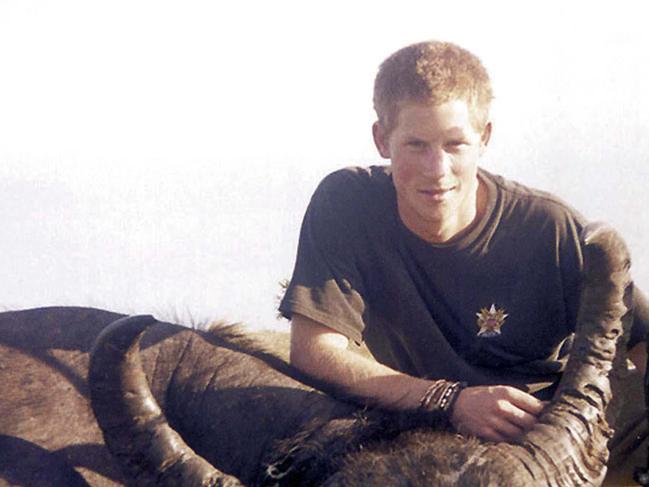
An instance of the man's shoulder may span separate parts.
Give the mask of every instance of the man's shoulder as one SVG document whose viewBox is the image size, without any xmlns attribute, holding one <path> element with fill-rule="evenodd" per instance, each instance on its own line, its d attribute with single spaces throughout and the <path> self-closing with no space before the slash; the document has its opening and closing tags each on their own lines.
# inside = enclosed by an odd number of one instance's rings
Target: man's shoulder
<svg viewBox="0 0 649 487">
<path fill-rule="evenodd" d="M 318 225 L 323 225 L 339 234 L 347 232 L 356 236 L 363 234 L 372 235 L 373 238 L 379 238 L 392 227 L 396 210 L 396 199 L 389 166 L 371 166 L 367 167 L 351 166 L 332 172 L 321 181 L 312 198 L 307 213 L 308 221 Z"/>
<path fill-rule="evenodd" d="M 389 166 L 370 166 L 366 167 L 350 166 L 335 171 L 327 175 L 319 184 L 314 194 L 312 202 L 318 205 L 335 209 L 341 209 L 345 208 L 347 212 L 355 213 L 355 210 L 362 214 L 369 213 L 368 216 L 376 211 L 382 211 L 389 207 L 394 197 L 394 187 Z"/>
<path fill-rule="evenodd" d="M 378 189 L 386 187 L 391 184 L 391 170 L 389 166 L 381 165 L 374 165 L 370 166 L 348 166 L 337 170 L 324 177 L 318 188 L 333 191 L 347 190 L 353 187 L 357 189 Z"/>
<path fill-rule="evenodd" d="M 530 186 L 481 169 L 481 174 L 494 185 L 501 200 L 505 211 L 511 211 L 524 214 L 527 218 L 538 218 L 554 220 L 571 220 L 580 225 L 585 224 L 586 221 L 582 214 L 560 197 L 548 191 L 536 188 Z"/>
</svg>

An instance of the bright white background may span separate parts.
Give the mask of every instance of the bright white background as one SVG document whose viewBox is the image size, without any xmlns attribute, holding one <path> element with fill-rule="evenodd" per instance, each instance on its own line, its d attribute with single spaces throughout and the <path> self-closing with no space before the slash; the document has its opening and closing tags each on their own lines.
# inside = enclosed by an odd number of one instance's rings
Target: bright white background
<svg viewBox="0 0 649 487">
<path fill-rule="evenodd" d="M 301 216 L 316 184 L 326 173 L 345 165 L 379 163 L 370 135 L 372 121 L 371 88 L 377 66 L 386 55 L 408 43 L 431 38 L 454 41 L 479 54 L 491 73 L 496 93 L 494 139 L 483 163 L 488 169 L 560 195 L 589 218 L 608 220 L 621 230 L 633 250 L 637 283 L 649 289 L 649 224 L 646 212 L 649 202 L 649 36 L 641 1 L 500 1 L 317 1 L 286 1 L 0 0 L 0 306 L 7 309 L 57 304 L 89 305 L 133 313 L 154 312 L 161 318 L 242 320 L 256 327 L 284 326 L 274 319 L 278 281 L 291 275 Z"/>
</svg>

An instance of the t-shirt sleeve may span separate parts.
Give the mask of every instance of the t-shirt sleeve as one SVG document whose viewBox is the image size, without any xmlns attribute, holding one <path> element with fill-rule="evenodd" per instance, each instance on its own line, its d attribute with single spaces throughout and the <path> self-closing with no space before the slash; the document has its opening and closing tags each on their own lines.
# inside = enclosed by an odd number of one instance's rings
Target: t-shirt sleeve
<svg viewBox="0 0 649 487">
<path fill-rule="evenodd" d="M 365 309 L 364 294 L 358 253 L 362 247 L 362 233 L 358 210 L 353 193 L 355 188 L 350 183 L 348 174 L 337 172 L 324 179 L 314 194 L 307 209 L 301 228 L 296 262 L 292 278 L 279 307 L 280 314 L 290 320 L 295 312 L 335 330 L 360 343 L 364 326 L 363 314 Z"/>
</svg>

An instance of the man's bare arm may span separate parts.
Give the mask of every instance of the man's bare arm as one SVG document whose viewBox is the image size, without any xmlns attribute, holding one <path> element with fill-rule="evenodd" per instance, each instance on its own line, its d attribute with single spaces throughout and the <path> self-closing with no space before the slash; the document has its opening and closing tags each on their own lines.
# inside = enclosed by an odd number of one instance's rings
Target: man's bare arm
<svg viewBox="0 0 649 487">
<path fill-rule="evenodd" d="M 354 395 L 367 398 L 371 402 L 390 409 L 415 410 L 419 405 L 420 399 L 433 381 L 417 378 L 394 370 L 347 349 L 348 339 L 336 331 L 299 314 L 295 314 L 292 321 L 290 362 L 297 368 L 324 381 L 335 384 Z M 529 394 L 508 386 L 480 386 L 467 388 L 460 392 L 450 419 L 459 430 L 493 441 L 507 441 L 515 438 L 535 424 L 537 416 L 543 407 L 543 403 Z"/>
<path fill-rule="evenodd" d="M 344 335 L 301 315 L 297 314 L 292 318 L 290 360 L 296 368 L 327 382 L 338 385 L 351 394 L 369 399 L 372 403 L 391 409 L 416 409 L 419 405 L 419 401 L 432 382 L 403 374 L 377 362 L 369 359 L 347 349 L 348 339 Z"/>
</svg>

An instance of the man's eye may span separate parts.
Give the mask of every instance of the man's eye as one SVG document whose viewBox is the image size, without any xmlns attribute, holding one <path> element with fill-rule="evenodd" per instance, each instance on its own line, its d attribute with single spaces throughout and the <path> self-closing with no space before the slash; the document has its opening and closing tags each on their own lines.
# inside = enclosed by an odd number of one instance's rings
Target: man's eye
<svg viewBox="0 0 649 487">
<path fill-rule="evenodd" d="M 467 145 L 467 142 L 462 140 L 453 140 L 446 143 L 447 147 L 453 149 L 459 149 Z"/>
<path fill-rule="evenodd" d="M 421 141 L 410 141 L 406 144 L 410 147 L 420 149 L 425 147 L 425 142 Z"/>
</svg>

